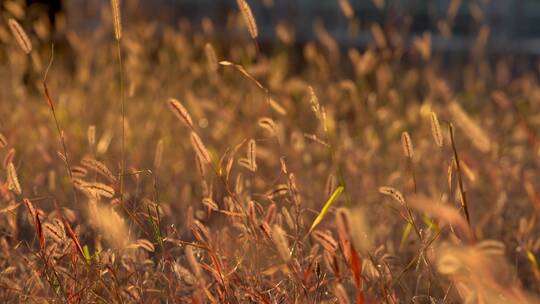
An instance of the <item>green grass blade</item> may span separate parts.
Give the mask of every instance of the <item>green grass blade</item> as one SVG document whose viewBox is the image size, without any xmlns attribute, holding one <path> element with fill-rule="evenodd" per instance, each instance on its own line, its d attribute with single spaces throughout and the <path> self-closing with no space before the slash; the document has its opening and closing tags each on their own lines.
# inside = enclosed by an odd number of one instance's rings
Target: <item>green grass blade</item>
<svg viewBox="0 0 540 304">
<path fill-rule="evenodd" d="M 321 222 L 328 211 L 330 207 L 337 199 L 341 194 L 343 192 L 344 188 L 343 186 L 339 186 L 333 193 L 327 201 L 313 222 L 306 236 L 307 237 L 320 222 Z"/>
<path fill-rule="evenodd" d="M 413 227 L 411 223 L 409 222 L 407 222 L 403 231 L 400 243 L 400 249 L 401 251 L 405 244 L 411 232 Z"/>
<path fill-rule="evenodd" d="M 83 252 L 85 259 L 88 265 L 89 264 L 91 263 L 91 255 L 89 251 L 89 249 L 87 245 L 84 245 L 83 248 Z"/>
</svg>

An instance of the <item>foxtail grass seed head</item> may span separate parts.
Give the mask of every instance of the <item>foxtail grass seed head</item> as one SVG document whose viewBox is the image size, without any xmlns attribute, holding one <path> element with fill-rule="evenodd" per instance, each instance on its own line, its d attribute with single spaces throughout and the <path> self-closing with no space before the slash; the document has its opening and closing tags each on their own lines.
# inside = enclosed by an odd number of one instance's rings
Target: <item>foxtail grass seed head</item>
<svg viewBox="0 0 540 304">
<path fill-rule="evenodd" d="M 251 139 L 248 143 L 248 158 L 249 166 L 250 170 L 254 172 L 257 170 L 256 155 L 256 143 L 254 139 Z"/>
<path fill-rule="evenodd" d="M 314 89 L 310 86 L 308 88 L 310 95 L 310 101 L 312 109 L 316 116 L 320 119 L 321 117 L 321 107 L 318 98 L 315 93 Z"/>
<path fill-rule="evenodd" d="M 15 38 L 17 43 L 22 50 L 27 54 L 29 54 L 32 50 L 32 45 L 28 36 L 21 26 L 15 19 L 11 18 L 8 21 L 9 26 L 12 33 Z"/>
<path fill-rule="evenodd" d="M 80 178 L 84 177 L 88 174 L 88 170 L 85 167 L 81 166 L 74 166 L 72 167 L 71 168 L 71 172 L 74 177 L 76 177 Z"/>
<path fill-rule="evenodd" d="M 266 130 L 272 135 L 274 136 L 277 135 L 276 129 L 276 125 L 274 121 L 270 118 L 266 117 L 263 117 L 258 120 L 258 125 L 262 128 Z"/>
<path fill-rule="evenodd" d="M 402 133 L 401 138 L 402 146 L 404 154 L 407 158 L 412 159 L 414 151 L 413 152 L 413 147 L 411 139 L 408 133 L 406 131 Z"/>
<path fill-rule="evenodd" d="M 206 57 L 209 70 L 213 72 L 217 71 L 218 67 L 218 62 L 216 53 L 214 48 L 213 47 L 210 43 L 206 43 L 205 48 Z"/>
<path fill-rule="evenodd" d="M 84 157 L 81 161 L 81 165 L 99 174 L 114 183 L 118 180 L 117 179 L 108 168 L 105 164 L 97 160 L 90 157 Z"/>
<path fill-rule="evenodd" d="M 162 139 L 160 139 L 156 145 L 154 159 L 154 168 L 158 169 L 159 167 L 160 169 L 163 157 L 163 155 L 164 143 Z"/>
<path fill-rule="evenodd" d="M 349 0 L 339 0 L 339 3 L 338 1 L 341 10 L 348 20 L 354 17 L 354 11 L 350 3 L 349 4 Z"/>
<path fill-rule="evenodd" d="M 251 9 L 248 3 L 244 0 L 237 0 L 237 4 L 240 10 L 249 32 L 252 39 L 253 39 L 257 38 L 258 34 L 258 30 L 256 22 Z"/>
<path fill-rule="evenodd" d="M 435 142 L 439 147 L 443 147 L 443 137 L 437 115 L 435 112 L 431 112 L 431 117 L 430 115 L 431 123 L 431 129 L 433 137 Z"/>
<path fill-rule="evenodd" d="M 337 187 L 338 184 L 335 176 L 336 175 L 330 174 L 327 179 L 325 189 L 325 193 L 326 197 L 330 197 Z"/>
<path fill-rule="evenodd" d="M 331 234 L 317 230 L 312 233 L 312 237 L 327 251 L 331 253 L 335 252 L 338 246 L 338 244 L 336 240 L 331 236 Z"/>
<path fill-rule="evenodd" d="M 169 98 L 168 102 L 174 114 L 182 121 L 183 121 L 186 126 L 191 129 L 193 128 L 193 124 L 192 119 L 187 110 L 178 100 L 173 98 Z"/>
<path fill-rule="evenodd" d="M 91 182 L 93 183 L 88 183 L 84 184 L 84 187 L 95 196 L 97 197 L 101 197 L 102 196 L 107 198 L 111 198 L 113 197 L 115 193 L 113 188 L 109 186 L 102 183 L 96 182 Z"/>
<path fill-rule="evenodd" d="M 16 171 L 14 164 L 11 161 L 7 166 L 7 176 L 8 188 L 17 194 L 21 194 L 22 192 L 18 177 Z"/>
<path fill-rule="evenodd" d="M 402 205 L 406 204 L 405 203 L 405 201 L 404 197 L 401 192 L 391 187 L 380 187 L 379 189 L 379 193 L 390 196 L 393 198 Z"/>
<path fill-rule="evenodd" d="M 486 153 L 490 151 L 492 147 L 492 142 L 490 138 L 487 133 L 483 130 L 481 126 L 474 121 L 456 101 L 452 101 L 448 107 L 450 113 L 455 121 L 457 126 L 461 129 L 464 135 L 467 136 L 474 146 L 479 150 Z"/>
<path fill-rule="evenodd" d="M 14 158 L 16 152 L 14 148 L 11 148 L 6 154 L 3 160 L 3 164 L 4 168 L 7 168 L 9 163 L 11 163 Z"/>
<path fill-rule="evenodd" d="M 202 271 L 201 267 L 199 263 L 196 259 L 194 254 L 193 247 L 189 246 L 185 246 L 185 255 L 192 271 L 199 280 L 202 278 Z"/>
<path fill-rule="evenodd" d="M 122 30 L 121 17 L 120 4 L 120 0 L 110 0 L 114 25 L 115 39 L 119 41 L 122 37 Z"/>
<path fill-rule="evenodd" d="M 0 132 L 0 148 L 4 148 L 7 147 L 8 143 L 6 137 L 2 134 Z"/>
<path fill-rule="evenodd" d="M 193 147 L 196 153 L 200 159 L 207 163 L 211 163 L 211 159 L 209 154 L 207 150 L 199 136 L 194 132 L 191 132 L 190 139 Z"/>
<path fill-rule="evenodd" d="M 285 232 L 279 225 L 275 224 L 272 229 L 272 234 L 273 240 L 279 255 L 282 260 L 286 262 L 290 260 L 289 244 Z"/>
<path fill-rule="evenodd" d="M 87 138 L 88 136 L 88 142 L 90 146 L 94 146 L 95 144 L 95 140 L 96 130 L 95 125 L 92 125 L 88 127 Z"/>
<path fill-rule="evenodd" d="M 342 304 L 350 304 L 351 302 L 347 294 L 347 292 L 343 286 L 343 285 L 338 283 L 334 288 L 334 293 L 337 299 L 337 303 Z"/>
</svg>

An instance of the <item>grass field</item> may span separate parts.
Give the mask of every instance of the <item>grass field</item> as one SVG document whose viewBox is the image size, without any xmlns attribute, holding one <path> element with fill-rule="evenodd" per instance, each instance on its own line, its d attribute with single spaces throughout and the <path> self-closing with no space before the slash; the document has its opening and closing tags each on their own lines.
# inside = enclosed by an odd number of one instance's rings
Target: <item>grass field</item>
<svg viewBox="0 0 540 304">
<path fill-rule="evenodd" d="M 299 46 L 294 43 L 294 33 L 283 24 L 277 27 L 272 47 L 259 47 L 256 17 L 245 0 L 238 0 L 238 11 L 231 13 L 226 29 L 242 35 L 229 42 L 217 34 L 210 18 L 195 26 L 182 19 L 176 27 L 127 18 L 116 0 L 102 10 L 101 25 L 88 36 L 72 31 L 60 22 L 54 30 L 65 43 L 52 47 L 52 29 L 43 18 L 31 23 L 24 20 L 24 8 L 14 2 L 2 14 L 0 28 L 0 157 L 2 164 L 0 191 L 0 302 L 10 303 L 540 303 L 539 229 L 540 197 L 539 164 L 540 90 L 537 65 L 516 71 L 513 60 L 490 58 L 483 52 L 490 30 L 481 28 L 468 60 L 457 65 L 448 64 L 444 56 L 431 51 L 431 34 L 420 35 L 409 42 L 395 30 L 375 24 L 368 27 L 374 39 L 367 49 L 342 49 L 321 25 L 315 30 L 318 40 Z M 347 0 L 339 0 L 344 18 L 355 19 Z"/>
</svg>

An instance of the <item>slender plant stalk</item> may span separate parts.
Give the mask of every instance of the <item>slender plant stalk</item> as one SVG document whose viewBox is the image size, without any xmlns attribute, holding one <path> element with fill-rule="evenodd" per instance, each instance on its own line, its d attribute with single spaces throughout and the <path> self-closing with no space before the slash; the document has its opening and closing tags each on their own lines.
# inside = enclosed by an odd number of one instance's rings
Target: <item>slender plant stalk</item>
<svg viewBox="0 0 540 304">
<path fill-rule="evenodd" d="M 66 168 L 71 181 L 73 196 L 75 204 L 77 204 L 77 197 L 76 192 L 75 185 L 73 181 L 73 178 L 69 156 L 67 150 L 67 146 L 65 140 L 64 134 L 59 124 L 56 114 L 55 110 L 54 103 L 50 95 L 47 84 L 47 78 L 49 70 L 52 65 L 54 58 L 54 43 L 51 46 L 51 55 L 49 63 L 45 71 L 42 81 L 43 90 L 49 107 L 51 111 L 60 140 L 62 146 L 63 152 L 65 159 Z"/>
<path fill-rule="evenodd" d="M 120 39 L 117 39 L 117 53 L 119 68 L 119 79 L 120 91 L 121 113 L 122 132 L 121 147 L 121 158 L 120 191 L 120 195 L 121 203 L 125 202 L 124 201 L 124 189 L 125 167 L 125 163 L 126 165 L 125 158 L 125 104 L 124 91 L 123 68 L 123 64 L 122 60 L 121 51 Z"/>
<path fill-rule="evenodd" d="M 461 169 L 459 158 L 457 150 L 455 143 L 454 132 L 453 124 L 449 122 L 449 128 L 452 148 L 453 150 L 454 158 L 456 166 L 456 169 L 458 177 L 458 183 L 459 189 L 461 196 L 461 201 L 462 207 L 464 211 L 468 225 L 469 225 L 470 228 L 470 217 L 468 208 L 468 204 L 466 195 L 466 191 L 464 188 Z"/>
</svg>

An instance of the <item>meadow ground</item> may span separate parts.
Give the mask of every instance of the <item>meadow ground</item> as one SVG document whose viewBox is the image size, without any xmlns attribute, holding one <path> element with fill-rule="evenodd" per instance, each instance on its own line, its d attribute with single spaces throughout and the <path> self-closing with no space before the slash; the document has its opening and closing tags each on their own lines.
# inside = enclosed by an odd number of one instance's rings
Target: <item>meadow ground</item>
<svg viewBox="0 0 540 304">
<path fill-rule="evenodd" d="M 416 36 L 409 46 L 397 30 L 371 24 L 372 41 L 366 49 L 342 49 L 323 27 L 318 27 L 316 41 L 297 46 L 292 31 L 280 23 L 272 47 L 259 48 L 257 25 L 246 2 L 238 0 L 238 11 L 231 13 L 226 30 L 238 33 L 234 42 L 224 40 L 209 18 L 197 26 L 184 20 L 173 26 L 128 19 L 115 0 L 101 11 L 101 25 L 86 35 L 69 30 L 60 20 L 54 32 L 66 41 L 52 48 L 52 30 L 44 19 L 25 23 L 24 8 L 14 4 L 3 13 L 0 28 L 0 146 L 3 159 L 0 190 L 0 302 L 5 303 L 460 303 L 536 303 L 540 288 L 540 242 L 537 220 L 540 210 L 539 156 L 540 94 L 536 65 L 516 73 L 513 60 L 489 59 L 484 53 L 486 31 L 480 30 L 469 60 L 451 68 L 443 55 L 431 51 L 431 35 Z M 342 0 L 343 18 L 355 18 Z"/>
</svg>

